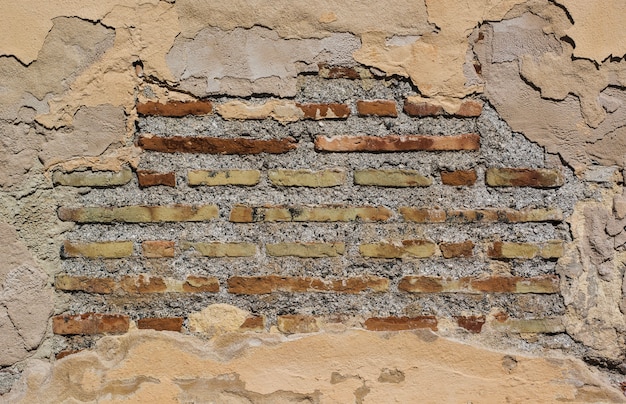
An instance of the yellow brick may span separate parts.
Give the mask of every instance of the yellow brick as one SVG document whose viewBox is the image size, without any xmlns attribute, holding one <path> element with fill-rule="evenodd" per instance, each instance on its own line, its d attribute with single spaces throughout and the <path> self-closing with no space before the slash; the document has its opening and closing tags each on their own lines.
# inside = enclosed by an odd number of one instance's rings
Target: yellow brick
<svg viewBox="0 0 626 404">
<path fill-rule="evenodd" d="M 236 185 L 250 186 L 258 184 L 260 177 L 260 171 L 256 170 L 226 170 L 222 171 L 204 170 L 194 170 L 188 172 L 188 181 L 191 186 L 205 185 L 209 186 Z"/>
<path fill-rule="evenodd" d="M 256 253 L 256 245 L 251 243 L 235 242 L 181 242 L 180 245 L 182 250 L 188 250 L 193 248 L 200 255 L 208 257 L 243 257 L 254 256 Z"/>
<path fill-rule="evenodd" d="M 106 171 L 98 171 L 94 172 L 90 171 L 77 171 L 69 173 L 65 173 L 58 171 L 53 174 L 52 178 L 54 185 L 60 185 L 78 187 L 104 187 L 124 185 L 131 181 L 133 175 L 132 171 L 129 167 L 125 167 L 118 172 Z"/>
<path fill-rule="evenodd" d="M 110 259 L 127 257 L 132 255 L 133 251 L 133 243 L 130 241 L 93 242 L 88 243 L 65 241 L 63 247 L 63 256 L 67 258 L 76 258 L 80 257 L 91 258 L 106 258 Z"/>
<path fill-rule="evenodd" d="M 59 208 L 58 213 L 59 218 L 64 221 L 70 221 L 82 223 L 110 223 L 117 222 L 138 223 L 161 222 L 192 221 L 206 221 L 218 217 L 218 208 L 214 205 L 193 206 L 183 205 L 171 205 L 169 206 L 136 206 L 114 207 L 105 207 Z"/>
<path fill-rule="evenodd" d="M 403 240 L 405 241 L 395 243 L 387 242 L 368 244 L 363 244 L 358 247 L 361 254 L 366 257 L 377 258 L 398 258 L 409 257 L 424 258 L 433 256 L 436 252 L 437 249 L 435 244 L 431 242 L 423 240 Z"/>
<path fill-rule="evenodd" d="M 344 254 L 345 248 L 345 243 L 278 243 L 276 244 L 266 244 L 267 255 L 280 257 L 285 256 L 292 256 L 306 258 L 335 257 Z"/>
<path fill-rule="evenodd" d="M 287 334 L 302 333 L 310 333 L 319 331 L 319 326 L 316 319 L 312 316 L 294 315 L 283 315 L 277 317 L 277 326 L 280 331 Z"/>
<path fill-rule="evenodd" d="M 523 259 L 530 259 L 535 257 L 539 252 L 539 246 L 533 244 L 527 243 L 523 243 L 503 242 L 501 246 L 501 254 L 500 258 L 507 258 L 512 259 L 516 258 Z"/>
<path fill-rule="evenodd" d="M 345 171 L 338 169 L 331 169 L 327 170 L 318 171 L 304 170 L 270 170 L 268 173 L 268 177 L 273 185 L 282 186 L 322 187 L 331 187 L 343 184 L 346 176 Z"/>
<path fill-rule="evenodd" d="M 357 185 L 376 186 L 387 187 L 421 187 L 430 186 L 432 183 L 432 179 L 426 177 L 413 170 L 400 170 L 396 169 L 392 170 L 380 170 L 370 169 L 368 170 L 358 170 L 354 172 L 354 183 Z"/>
<path fill-rule="evenodd" d="M 546 243 L 541 247 L 541 251 L 540 253 L 541 257 L 548 259 L 553 258 L 559 258 L 563 256 L 564 252 L 564 246 L 562 241 L 550 241 Z"/>
</svg>

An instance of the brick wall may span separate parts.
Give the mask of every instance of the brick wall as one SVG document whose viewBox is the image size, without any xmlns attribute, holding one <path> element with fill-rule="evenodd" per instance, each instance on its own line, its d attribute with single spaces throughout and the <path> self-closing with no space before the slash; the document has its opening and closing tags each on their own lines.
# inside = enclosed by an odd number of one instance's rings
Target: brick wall
<svg viewBox="0 0 626 404">
<path fill-rule="evenodd" d="M 312 332 L 336 323 L 375 331 L 426 328 L 469 338 L 484 331 L 505 335 L 562 333 L 565 310 L 556 263 L 571 240 L 565 221 L 582 189 L 577 180 L 555 157 L 508 128 L 490 106 L 477 99 L 467 99 L 453 107 L 418 98 L 405 80 L 361 78 L 358 69 L 322 65 L 319 75 L 300 75 L 300 89 L 295 99 L 214 97 L 206 100 L 179 102 L 150 98 L 149 92 L 138 97 L 135 145 L 143 151 L 139 167 L 118 172 L 55 172 L 52 178 L 56 187 L 78 187 L 79 198 L 57 209 L 60 220 L 77 223 L 59 249 L 64 264 L 54 283 L 59 298 L 68 301 L 69 310 L 54 317 L 53 327 L 60 355 L 90 346 L 99 335 L 126 332 L 132 327 L 191 332 L 188 317 L 214 303 L 228 303 L 251 312 L 241 329 L 276 330 L 286 333 Z"/>
</svg>

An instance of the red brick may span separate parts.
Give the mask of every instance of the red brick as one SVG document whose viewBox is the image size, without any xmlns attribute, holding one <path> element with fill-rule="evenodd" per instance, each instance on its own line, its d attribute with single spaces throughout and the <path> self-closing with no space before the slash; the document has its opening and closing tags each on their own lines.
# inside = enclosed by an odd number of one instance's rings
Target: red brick
<svg viewBox="0 0 626 404">
<path fill-rule="evenodd" d="M 148 258 L 163 258 L 168 257 L 170 258 L 175 256 L 175 241 L 154 240 L 156 241 L 146 241 L 142 242 L 142 247 L 143 255 Z"/>
<path fill-rule="evenodd" d="M 177 101 L 170 101 L 164 104 L 150 101 L 149 102 L 137 104 L 137 112 L 141 115 L 155 115 L 169 117 L 180 117 L 188 115 L 204 115 L 212 113 L 212 103 L 208 101 L 189 101 L 185 102 Z"/>
<path fill-rule="evenodd" d="M 437 320 L 435 316 L 419 316 L 417 317 L 385 317 L 381 318 L 377 317 L 367 319 L 364 324 L 366 329 L 373 331 L 396 331 L 416 329 L 429 328 L 434 331 L 437 331 Z"/>
<path fill-rule="evenodd" d="M 252 316 L 248 317 L 240 327 L 242 331 L 265 331 L 265 316 Z"/>
<path fill-rule="evenodd" d="M 338 136 L 318 136 L 315 141 L 315 149 L 318 151 L 335 152 L 395 152 L 418 151 L 451 151 L 478 150 L 480 146 L 480 138 L 478 134 L 460 134 L 462 135 L 444 136 L 412 135 L 388 135 L 383 137 L 354 135 Z"/>
<path fill-rule="evenodd" d="M 375 100 L 367 101 L 361 100 L 357 102 L 357 108 L 359 116 L 369 116 L 392 117 L 397 117 L 397 112 L 396 105 L 395 101 L 389 100 Z"/>
<path fill-rule="evenodd" d="M 172 187 L 176 187 L 176 178 L 174 172 L 162 173 L 158 173 L 153 171 L 145 170 L 137 170 L 136 174 L 138 179 L 139 186 L 143 188 L 148 187 L 161 185 L 166 186 Z"/>
<path fill-rule="evenodd" d="M 267 294 L 275 292 L 330 292 L 354 294 L 369 290 L 376 292 L 382 292 L 387 291 L 389 282 L 386 278 L 367 276 L 342 279 L 326 279 L 306 277 L 286 277 L 274 275 L 268 276 L 244 277 L 231 277 L 228 281 L 229 293 L 250 295 L 257 294 Z"/>
<path fill-rule="evenodd" d="M 431 276 L 406 276 L 402 278 L 397 288 L 402 291 L 416 293 L 540 293 L 550 294 L 559 292 L 559 276 L 549 275 L 540 276 L 527 278 L 511 276 L 493 276 L 482 278 L 465 277 L 457 279 L 446 278 Z"/>
<path fill-rule="evenodd" d="M 439 246 L 440 249 L 444 258 L 465 258 L 472 257 L 473 253 L 474 243 L 469 240 L 463 242 L 457 243 L 440 243 Z"/>
<path fill-rule="evenodd" d="M 125 292 L 130 293 L 146 294 L 147 293 L 161 293 L 167 290 L 166 284 L 163 278 L 143 275 L 139 275 L 137 276 L 123 276 L 121 283 L 121 287 Z"/>
<path fill-rule="evenodd" d="M 556 169 L 541 169 L 519 168 L 489 168 L 486 173 L 486 184 L 493 187 L 523 187 L 546 188 L 553 188 L 562 186 L 564 182 L 562 173 Z"/>
<path fill-rule="evenodd" d="M 458 326 L 463 328 L 473 333 L 480 333 L 485 322 L 486 321 L 485 316 L 458 316 L 456 318 Z"/>
<path fill-rule="evenodd" d="M 417 101 L 406 99 L 404 105 L 404 111 L 407 115 L 412 116 L 419 117 L 436 116 L 444 114 L 459 117 L 476 117 L 480 116 L 483 107 L 481 102 L 473 100 L 465 100 L 461 102 L 457 111 L 452 113 L 446 112 L 441 104 L 434 100 L 432 102 L 424 101 Z"/>
<path fill-rule="evenodd" d="M 200 276 L 188 275 L 185 281 L 182 286 L 183 291 L 189 293 L 205 293 L 203 292 L 215 293 L 219 292 L 219 280 L 214 277 L 204 277 Z"/>
<path fill-rule="evenodd" d="M 66 314 L 53 317 L 53 333 L 59 335 L 90 335 L 107 333 L 118 334 L 127 332 L 129 327 L 129 320 L 128 316 L 115 314 L 85 313 L 73 315 Z"/>
<path fill-rule="evenodd" d="M 167 153 L 188 153 L 211 154 L 256 154 L 265 153 L 278 154 L 285 153 L 297 147 L 295 140 L 290 138 L 263 140 L 244 138 L 193 137 L 189 137 L 177 136 L 169 137 L 147 136 L 143 135 L 139 137 L 138 146 L 145 150 Z"/>
<path fill-rule="evenodd" d="M 83 349 L 74 350 L 68 349 L 69 350 L 65 350 L 61 351 L 55 355 L 55 359 L 58 360 L 59 360 L 70 355 L 72 355 L 83 351 Z"/>
<path fill-rule="evenodd" d="M 441 174 L 442 183 L 445 185 L 460 186 L 469 186 L 474 185 L 477 179 L 477 175 L 475 170 L 458 170 L 453 172 L 442 171 Z"/>
<path fill-rule="evenodd" d="M 347 118 L 350 114 L 350 109 L 348 105 L 336 103 L 324 104 L 298 104 L 295 105 L 302 110 L 304 114 L 304 119 L 312 119 L 316 120 L 323 119 L 342 119 Z"/>
<path fill-rule="evenodd" d="M 159 331 L 172 331 L 181 332 L 182 326 L 184 319 L 179 317 L 172 317 L 170 318 L 142 318 L 137 321 L 137 329 L 151 329 Z"/>
</svg>

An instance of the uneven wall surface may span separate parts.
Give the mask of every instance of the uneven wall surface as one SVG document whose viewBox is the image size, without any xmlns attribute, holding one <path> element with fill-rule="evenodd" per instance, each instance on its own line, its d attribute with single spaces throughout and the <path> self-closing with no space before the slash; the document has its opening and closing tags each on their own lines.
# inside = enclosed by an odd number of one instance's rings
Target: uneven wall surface
<svg viewBox="0 0 626 404">
<path fill-rule="evenodd" d="M 501 0 L 357 2 L 299 2 L 102 1 L 89 7 L 74 1 L 33 2 L 3 4 L 0 19 L 0 252 L 0 399 L 9 402 L 114 401 L 203 402 L 476 402 L 531 401 L 622 402 L 626 389 L 626 197 L 623 178 L 626 161 L 626 6 L 620 1 L 597 3 L 578 0 Z"/>
</svg>

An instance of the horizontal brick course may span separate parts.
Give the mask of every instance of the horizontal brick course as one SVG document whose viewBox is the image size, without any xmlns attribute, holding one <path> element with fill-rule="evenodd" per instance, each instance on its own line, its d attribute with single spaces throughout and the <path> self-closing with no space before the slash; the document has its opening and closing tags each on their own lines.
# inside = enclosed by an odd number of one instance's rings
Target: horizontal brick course
<svg viewBox="0 0 626 404">
<path fill-rule="evenodd" d="M 440 243 L 439 246 L 440 249 L 444 258 L 468 258 L 473 256 L 474 243 L 468 239 L 467 241 L 456 243 Z"/>
<path fill-rule="evenodd" d="M 183 241 L 179 243 L 182 250 L 187 250 L 194 249 L 198 255 L 209 257 L 248 257 L 253 256 L 257 253 L 257 248 L 255 244 L 240 242 L 191 242 Z"/>
<path fill-rule="evenodd" d="M 151 240 L 142 242 L 142 253 L 144 257 L 149 258 L 170 258 L 175 256 L 175 241 Z"/>
<path fill-rule="evenodd" d="M 110 171 L 76 171 L 68 173 L 64 173 L 59 171 L 55 171 L 52 176 L 53 185 L 59 185 L 77 187 L 108 187 L 124 185 L 130 182 L 132 178 L 132 169 L 125 167 L 116 172 Z"/>
<path fill-rule="evenodd" d="M 258 184 L 260 177 L 260 171 L 256 170 L 224 170 L 220 171 L 216 170 L 192 170 L 188 172 L 188 182 L 190 186 L 197 186 L 201 185 L 212 186 L 234 185 L 251 186 Z"/>
<path fill-rule="evenodd" d="M 129 241 L 88 242 L 78 242 L 66 240 L 63 245 L 62 256 L 65 258 L 85 258 L 96 259 L 100 258 L 109 259 L 122 258 L 131 256 L 133 252 L 133 242 Z"/>
<path fill-rule="evenodd" d="M 374 258 L 401 258 L 406 257 L 425 258 L 433 256 L 436 252 L 437 248 L 435 244 L 429 241 L 423 240 L 402 240 L 404 241 L 394 243 L 392 242 L 386 242 L 367 244 L 360 244 L 359 249 L 360 253 L 365 257 Z"/>
<path fill-rule="evenodd" d="M 219 291 L 219 280 L 214 277 L 209 277 L 190 275 L 183 281 L 175 279 L 165 278 L 141 274 L 137 275 L 128 275 L 121 278 L 119 282 L 112 278 L 93 278 L 82 276 L 71 276 L 67 274 L 58 274 L 55 280 L 55 289 L 69 292 L 77 291 L 100 294 L 108 294 L 124 292 L 133 294 L 156 293 L 204 293 L 206 292 L 215 293 Z"/>
<path fill-rule="evenodd" d="M 486 184 L 493 187 L 523 187 L 546 188 L 553 188 L 562 186 L 564 183 L 563 175 L 560 170 L 554 169 L 541 169 L 519 168 L 491 168 L 486 171 Z"/>
<path fill-rule="evenodd" d="M 171 205 L 169 206 L 136 206 L 114 207 L 90 207 L 72 208 L 60 207 L 58 210 L 58 216 L 61 221 L 70 221 L 82 223 L 112 223 L 116 222 L 139 223 L 164 222 L 189 221 L 207 221 L 218 217 L 218 208 L 214 205 L 202 205 L 198 206 L 180 205 Z"/>
<path fill-rule="evenodd" d="M 357 108 L 359 116 L 369 116 L 392 117 L 397 117 L 398 115 L 395 101 L 389 100 L 358 100 L 357 103 Z"/>
<path fill-rule="evenodd" d="M 118 334 L 127 332 L 129 328 L 129 320 L 128 316 L 117 314 L 86 313 L 73 315 L 66 314 L 53 317 L 53 333 L 59 335 L 89 335 L 109 333 L 112 334 Z"/>
<path fill-rule="evenodd" d="M 397 331 L 427 328 L 431 329 L 433 331 L 437 331 L 437 320 L 435 316 L 419 316 L 417 317 L 375 317 L 367 319 L 364 324 L 365 328 L 371 331 Z"/>
<path fill-rule="evenodd" d="M 265 331 L 265 316 L 249 316 L 240 327 L 240 330 L 245 331 Z"/>
<path fill-rule="evenodd" d="M 181 332 L 182 326 L 184 319 L 179 317 L 169 317 L 167 318 L 144 318 L 137 320 L 137 329 L 150 329 L 158 331 L 172 331 Z"/>
<path fill-rule="evenodd" d="M 404 220 L 422 223 L 439 223 L 443 222 L 458 223 L 489 222 L 519 223 L 524 222 L 557 222 L 563 220 L 563 215 L 559 208 L 547 208 L 516 210 L 510 209 L 497 209 L 493 208 L 485 209 L 453 210 L 446 211 L 438 209 L 419 208 L 413 207 L 400 207 L 399 210 Z"/>
<path fill-rule="evenodd" d="M 295 104 L 304 114 L 304 119 L 312 119 L 316 120 L 323 119 L 346 119 L 350 114 L 350 109 L 348 105 L 336 103 L 324 104 L 320 103 L 302 104 Z"/>
<path fill-rule="evenodd" d="M 488 257 L 498 259 L 531 259 L 537 257 L 548 259 L 553 259 L 562 257 L 564 252 L 563 241 L 554 240 L 544 243 L 537 244 L 533 243 L 496 242 L 492 243 L 488 249 Z"/>
<path fill-rule="evenodd" d="M 398 286 L 399 290 L 407 292 L 418 293 L 530 293 L 550 294 L 559 292 L 559 277 L 552 275 L 545 275 L 529 278 L 511 276 L 492 276 L 484 278 L 479 278 L 465 277 L 457 279 L 437 277 L 435 276 L 406 276 L 402 278 Z"/>
<path fill-rule="evenodd" d="M 162 185 L 163 186 L 176 187 L 176 178 L 174 172 L 160 173 L 148 170 L 138 170 L 136 171 L 139 186 L 143 188 Z"/>
<path fill-rule="evenodd" d="M 336 152 L 397 152 L 420 151 L 474 151 L 480 149 L 480 137 L 476 134 L 461 134 L 463 135 L 443 136 L 413 135 L 389 135 L 382 137 L 358 135 L 330 136 L 318 136 L 315 141 L 315 148 L 317 151 Z"/>
<path fill-rule="evenodd" d="M 270 170 L 268 173 L 268 179 L 273 185 L 280 186 L 322 187 L 331 187 L 341 185 L 345 183 L 346 175 L 345 171 L 340 169 L 332 169 L 317 171 L 300 169 L 302 170 L 289 170 L 284 169 L 280 170 Z"/>
<path fill-rule="evenodd" d="M 210 154 L 258 154 L 262 153 L 279 154 L 285 153 L 296 148 L 297 145 L 294 139 L 290 138 L 263 140 L 244 138 L 193 137 L 174 136 L 170 137 L 149 136 L 143 135 L 138 138 L 138 146 L 145 150 L 166 153 L 187 153 Z"/>
<path fill-rule="evenodd" d="M 376 292 L 383 292 L 388 290 L 389 281 L 383 278 L 368 276 L 340 279 L 326 279 L 306 277 L 289 277 L 273 275 L 267 276 L 245 277 L 233 277 L 228 280 L 229 293 L 249 295 L 260 294 L 267 294 L 277 292 L 290 292 L 294 293 L 317 292 L 329 292 L 354 294 L 369 290 Z"/>
<path fill-rule="evenodd" d="M 475 170 L 459 170 L 455 171 L 443 171 L 440 173 L 443 185 L 460 186 L 469 186 L 474 185 L 477 179 L 477 174 Z"/>
<path fill-rule="evenodd" d="M 141 115 L 155 115 L 167 117 L 182 117 L 188 115 L 203 115 L 210 114 L 213 108 L 211 102 L 207 101 L 169 101 L 166 103 L 155 102 L 149 101 L 149 102 L 137 104 L 137 112 Z"/>
<path fill-rule="evenodd" d="M 369 186 L 394 187 L 424 187 L 432 185 L 432 180 L 422 175 L 418 172 L 413 170 L 387 169 L 386 170 L 372 169 L 366 170 L 354 170 L 354 182 L 356 185 Z"/>
<path fill-rule="evenodd" d="M 437 116 L 442 114 L 465 118 L 481 116 L 483 106 L 481 102 L 474 100 L 463 100 L 455 108 L 451 105 L 444 108 L 443 104 L 437 100 L 431 100 L 419 97 L 409 97 L 405 100 L 404 107 L 404 111 L 408 116 L 420 117 Z"/>
<path fill-rule="evenodd" d="M 104 294 L 112 294 L 116 287 L 116 282 L 110 278 L 93 278 L 82 276 L 70 276 L 66 274 L 58 274 L 55 279 L 55 289 L 65 291 L 81 291 L 89 293 Z"/>
<path fill-rule="evenodd" d="M 390 218 L 392 213 L 389 209 L 382 207 L 344 207 L 322 206 L 263 207 L 254 207 L 239 205 L 232 207 L 230 217 L 230 221 L 239 223 L 262 222 L 281 222 L 288 221 L 301 222 L 305 221 L 320 222 L 331 222 L 338 221 L 342 222 L 359 220 L 368 221 L 384 221 Z"/>
<path fill-rule="evenodd" d="M 188 293 L 215 293 L 219 292 L 219 280 L 214 277 L 207 277 L 201 276 L 189 275 L 186 279 L 182 285 L 182 291 Z"/>
<path fill-rule="evenodd" d="M 160 277 L 150 276 L 141 274 L 136 276 L 123 276 L 120 285 L 122 290 L 128 293 L 136 294 L 159 293 L 167 292 L 167 286 L 165 280 Z"/>
<path fill-rule="evenodd" d="M 313 242 L 307 243 L 295 242 L 293 243 L 286 243 L 266 244 L 266 251 L 268 255 L 278 257 L 291 256 L 305 258 L 311 258 L 334 257 L 345 254 L 345 244 L 340 242 L 329 243 Z"/>
</svg>

